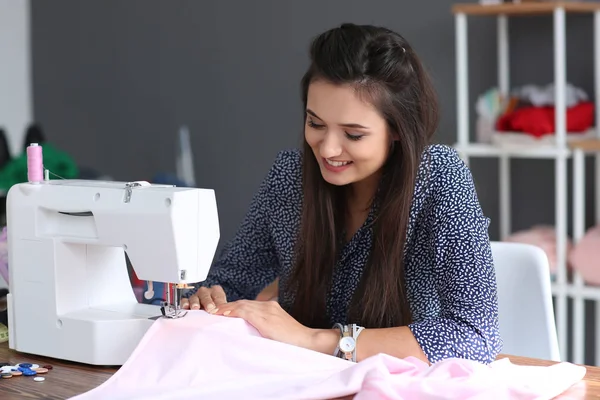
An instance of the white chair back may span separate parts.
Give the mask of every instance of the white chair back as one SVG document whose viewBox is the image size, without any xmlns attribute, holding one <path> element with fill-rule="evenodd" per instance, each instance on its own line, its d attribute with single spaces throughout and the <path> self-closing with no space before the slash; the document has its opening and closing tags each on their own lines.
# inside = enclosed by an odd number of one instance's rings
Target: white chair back
<svg viewBox="0 0 600 400">
<path fill-rule="evenodd" d="M 529 357 L 548 360 L 560 361 L 560 357 L 552 298 L 548 258 L 543 250 L 535 246 L 517 243 L 492 242 L 491 245 L 497 279 L 498 291 L 500 333 L 504 343 L 502 354 Z"/>
</svg>

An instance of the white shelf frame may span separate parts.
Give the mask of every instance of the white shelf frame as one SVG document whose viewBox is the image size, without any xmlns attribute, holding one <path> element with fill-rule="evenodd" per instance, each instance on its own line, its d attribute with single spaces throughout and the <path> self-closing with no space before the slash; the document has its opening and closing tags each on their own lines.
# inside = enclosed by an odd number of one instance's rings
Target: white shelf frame
<svg viewBox="0 0 600 400">
<path fill-rule="evenodd" d="M 499 211 L 501 240 L 511 234 L 511 195 L 510 162 L 511 158 L 550 159 L 555 160 L 555 222 L 557 246 L 557 265 L 556 280 L 551 287 L 555 299 L 557 333 L 562 360 L 567 360 L 568 318 L 567 298 L 573 298 L 572 362 L 583 365 L 585 357 L 585 300 L 600 300 L 600 288 L 586 286 L 580 276 L 576 273 L 572 284 L 567 281 L 567 217 L 568 213 L 567 192 L 567 160 L 573 157 L 573 242 L 579 241 L 585 232 L 585 152 L 581 150 L 571 150 L 567 144 L 566 119 L 566 12 L 564 7 L 558 6 L 553 11 L 553 53 L 555 96 L 555 144 L 537 147 L 529 146 L 504 147 L 470 142 L 470 120 L 467 13 L 459 12 L 455 13 L 457 101 L 457 141 L 455 147 L 467 164 L 470 157 L 495 157 L 499 159 L 499 188 L 500 192 Z M 501 94 L 508 94 L 510 87 L 510 61 L 508 15 L 497 15 L 498 87 Z M 593 11 L 594 46 L 595 116 L 600 121 L 600 11 Z M 600 224 L 600 182 L 597 183 L 595 194 L 596 212 L 595 221 Z M 600 336 L 600 303 L 596 303 L 596 336 Z M 595 176 L 600 178 L 600 153 L 594 152 L 595 158 Z M 596 340 L 595 365 L 600 364 L 600 341 Z M 596 123 L 596 137 L 600 139 L 600 123 Z"/>
</svg>

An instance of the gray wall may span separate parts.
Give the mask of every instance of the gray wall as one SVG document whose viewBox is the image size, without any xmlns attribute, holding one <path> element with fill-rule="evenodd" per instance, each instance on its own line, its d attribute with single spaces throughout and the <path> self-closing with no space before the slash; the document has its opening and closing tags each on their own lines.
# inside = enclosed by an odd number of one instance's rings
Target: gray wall
<svg viewBox="0 0 600 400">
<path fill-rule="evenodd" d="M 411 41 L 430 69 L 439 89 L 444 111 L 439 140 L 452 143 L 455 129 L 455 81 L 453 24 L 449 8 L 451 2 L 421 2 L 375 1 L 368 5 L 362 1 L 295 2 L 281 1 L 222 2 L 212 1 L 107 1 L 85 2 L 59 0 L 51 2 L 33 1 L 32 32 L 35 117 L 43 124 L 52 140 L 77 157 L 78 162 L 91 165 L 116 178 L 125 180 L 150 178 L 157 170 L 174 170 L 175 136 L 179 125 L 187 124 L 191 129 L 198 185 L 217 189 L 224 238 L 231 237 L 245 211 L 252 195 L 278 150 L 300 144 L 302 129 L 302 112 L 300 100 L 299 81 L 307 65 L 307 50 L 310 39 L 317 34 L 344 21 L 381 24 L 397 29 Z M 475 89 L 481 86 L 477 81 L 493 84 L 493 60 L 485 56 L 486 71 L 476 71 Z M 479 39 L 478 49 L 494 55 L 487 42 Z M 492 35 L 494 30 L 478 22 L 482 36 Z M 493 196 L 491 192 L 488 197 L 493 214 Z"/>
<path fill-rule="evenodd" d="M 280 148 L 299 145 L 302 131 L 299 80 L 307 64 L 307 47 L 311 37 L 344 21 L 386 25 L 406 36 L 426 63 L 437 85 L 443 109 L 437 142 L 455 142 L 455 63 L 454 22 L 450 10 L 453 1 L 374 1 L 369 4 L 359 0 L 286 2 L 278 1 L 227 2 L 205 1 L 108 1 L 86 2 L 56 0 L 52 2 L 32 1 L 32 26 L 34 111 L 36 119 L 44 125 L 51 139 L 83 163 L 121 180 L 150 179 L 156 172 L 174 170 L 176 130 L 183 123 L 191 128 L 198 186 L 216 188 L 221 214 L 223 238 L 232 236 L 257 185 Z M 553 81 L 551 17 L 511 18 L 512 84 L 534 83 L 543 84 Z M 514 188 L 514 229 L 526 228 L 537 222 L 553 223 L 554 210 L 552 161 L 515 161 L 513 170 Z M 469 23 L 470 43 L 470 102 L 480 93 L 496 83 L 495 23 L 493 18 L 471 18 Z M 569 80 L 591 92 L 593 85 L 592 50 L 592 24 L 590 16 L 568 16 Z M 497 239 L 497 164 L 495 160 L 475 160 L 472 165 L 483 207 L 493 221 L 490 232 Z"/>
<path fill-rule="evenodd" d="M 154 0 L 81 2 L 61 0 L 37 1 L 32 4 L 32 28 L 34 111 L 36 119 L 44 125 L 52 141 L 75 156 L 78 162 L 98 169 L 120 180 L 148 179 L 157 172 L 174 169 L 175 135 L 181 123 L 191 128 L 198 186 L 214 188 L 218 196 L 223 240 L 232 236 L 255 190 L 279 149 L 300 144 L 302 127 L 299 80 L 307 64 L 307 47 L 311 37 L 344 21 L 385 25 L 400 32 L 411 42 L 431 72 L 440 94 L 443 111 L 437 142 L 453 143 L 456 137 L 454 21 L 450 11 L 453 1 L 362 1 L 356 0 L 316 1 L 194 1 L 162 2 Z M 512 85 L 545 84 L 553 81 L 551 16 L 510 19 Z M 554 223 L 553 170 L 552 161 L 514 161 L 513 226 L 517 230 L 538 223 Z M 470 95 L 472 104 L 477 95 L 496 83 L 496 30 L 494 18 L 472 18 L 469 23 L 470 43 Z M 568 80 L 593 94 L 592 37 L 592 16 L 568 16 Z M 498 236 L 497 209 L 498 185 L 496 160 L 484 160 L 471 163 L 484 210 L 493 220 L 490 230 L 493 240 Z"/>
</svg>

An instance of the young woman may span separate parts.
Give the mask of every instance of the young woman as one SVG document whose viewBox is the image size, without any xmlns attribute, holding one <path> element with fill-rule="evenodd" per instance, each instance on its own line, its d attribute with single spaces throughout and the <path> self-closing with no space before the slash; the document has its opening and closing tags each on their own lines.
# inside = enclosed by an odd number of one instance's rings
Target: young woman
<svg viewBox="0 0 600 400">
<path fill-rule="evenodd" d="M 488 220 L 482 213 L 469 169 L 450 147 L 428 144 L 439 122 L 436 94 L 415 52 L 403 37 L 384 28 L 346 24 L 317 36 L 310 49 L 311 64 L 301 83 L 305 117 L 303 150 L 281 151 L 260 187 L 237 234 L 216 261 L 206 281 L 184 303 L 184 308 L 201 309 L 222 316 L 243 318 L 267 338 L 358 361 L 381 352 L 398 357 L 414 356 L 431 363 L 450 357 L 466 358 L 486 363 L 493 361 L 501 349 L 495 276 L 488 233 Z M 256 301 L 257 294 L 279 278 L 279 301 Z"/>
</svg>

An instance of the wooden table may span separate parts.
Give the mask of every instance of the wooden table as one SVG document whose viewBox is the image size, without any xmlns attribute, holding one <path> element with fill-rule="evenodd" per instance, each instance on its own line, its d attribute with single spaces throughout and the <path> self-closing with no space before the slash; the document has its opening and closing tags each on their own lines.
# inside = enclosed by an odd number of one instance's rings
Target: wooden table
<svg viewBox="0 0 600 400">
<path fill-rule="evenodd" d="M 54 368 L 42 376 L 46 379 L 42 382 L 35 382 L 32 377 L 18 376 L 7 379 L 0 379 L 0 399 L 4 400 L 51 399 L 63 400 L 90 390 L 104 382 L 118 369 L 114 368 L 87 366 L 82 364 L 68 362 L 37 356 L 18 353 L 8 348 L 8 342 L 0 343 L 0 363 L 6 363 L 15 364 L 27 362 L 41 365 L 50 364 Z"/>
<path fill-rule="evenodd" d="M 106 367 L 95 367 L 30 355 L 20 354 L 8 348 L 8 343 L 0 343 L 0 362 L 6 362 L 12 364 L 27 362 L 39 364 L 49 364 L 53 366 L 52 370 L 43 375 L 46 379 L 42 382 L 36 382 L 30 377 L 20 376 L 7 379 L 0 379 L 0 399 L 4 400 L 51 399 L 65 399 L 85 392 L 98 386 L 107 380 L 118 369 Z M 583 382 L 574 386 L 557 399 L 600 399 L 600 367 L 593 367 L 589 366 Z M 512 362 L 519 365 L 548 366 L 555 362 L 527 358 L 501 355 L 499 358 L 509 357 Z"/>
<path fill-rule="evenodd" d="M 600 399 L 600 367 L 590 366 L 586 366 L 587 371 L 583 381 L 573 386 L 567 391 L 556 398 L 561 400 Z M 555 362 L 516 356 L 501 355 L 497 358 L 499 359 L 508 357 L 513 364 L 521 365 L 542 366 L 549 366 L 555 364 Z"/>
</svg>

